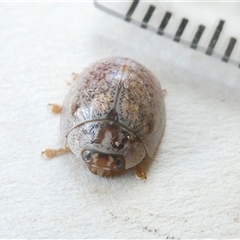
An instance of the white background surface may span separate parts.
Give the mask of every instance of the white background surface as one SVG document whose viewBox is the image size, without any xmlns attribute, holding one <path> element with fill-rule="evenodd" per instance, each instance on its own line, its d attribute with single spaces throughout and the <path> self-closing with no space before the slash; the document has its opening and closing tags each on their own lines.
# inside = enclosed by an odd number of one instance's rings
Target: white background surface
<svg viewBox="0 0 240 240">
<path fill-rule="evenodd" d="M 112 17 L 98 10 L 90 3 L 0 3 L 0 154 L 0 238 L 168 238 L 240 238 L 240 69 L 231 66 Z M 95 60 L 110 56 L 124 56 L 132 58 L 145 65 L 157 76 L 167 93 L 165 98 L 167 113 L 167 128 L 161 145 L 152 161 L 145 164 L 148 172 L 148 181 L 137 180 L 131 170 L 119 178 L 109 179 L 100 178 L 89 172 L 81 160 L 77 160 L 71 154 L 49 161 L 42 159 L 39 152 L 47 147 L 59 147 L 59 116 L 52 116 L 47 110 L 47 104 L 53 102 L 61 103 L 69 87 L 67 83 L 71 81 L 71 72 L 78 72 Z"/>
</svg>

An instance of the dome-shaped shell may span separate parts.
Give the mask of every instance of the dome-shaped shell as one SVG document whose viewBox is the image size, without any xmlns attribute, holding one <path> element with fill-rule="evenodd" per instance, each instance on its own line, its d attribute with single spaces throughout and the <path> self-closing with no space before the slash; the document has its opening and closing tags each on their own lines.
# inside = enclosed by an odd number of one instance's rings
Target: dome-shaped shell
<svg viewBox="0 0 240 240">
<path fill-rule="evenodd" d="M 140 138 L 144 145 L 150 158 L 156 149 L 162 137 L 165 127 L 166 118 L 165 113 L 165 107 L 160 84 L 154 75 L 144 66 L 128 58 L 116 57 L 111 57 L 100 60 L 87 67 L 78 77 L 64 100 L 61 125 L 63 135 L 65 136 L 75 127 L 90 121 L 106 119 L 117 122 Z"/>
</svg>

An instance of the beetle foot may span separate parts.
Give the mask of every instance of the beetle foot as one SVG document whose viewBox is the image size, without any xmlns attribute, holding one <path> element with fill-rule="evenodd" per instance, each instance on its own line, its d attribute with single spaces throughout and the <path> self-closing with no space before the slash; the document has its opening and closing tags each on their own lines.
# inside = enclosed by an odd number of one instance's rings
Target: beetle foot
<svg viewBox="0 0 240 240">
<path fill-rule="evenodd" d="M 71 75 L 73 81 L 77 80 L 75 79 L 80 75 L 73 72 Z"/>
<path fill-rule="evenodd" d="M 147 175 L 145 170 L 142 169 L 140 165 L 137 165 L 135 168 L 135 174 L 138 179 L 147 179 Z"/>
<path fill-rule="evenodd" d="M 65 154 L 69 152 L 70 152 L 70 148 L 68 147 L 64 148 L 56 149 L 45 149 L 45 150 L 41 152 L 41 155 L 46 158 L 49 159 L 56 157 L 56 156 Z"/>
<path fill-rule="evenodd" d="M 50 112 L 54 114 L 58 114 L 61 113 L 62 109 L 62 107 L 56 104 L 48 104 L 48 108 Z"/>
<path fill-rule="evenodd" d="M 162 90 L 163 97 L 165 97 L 167 93 L 167 90 L 165 89 Z"/>
</svg>

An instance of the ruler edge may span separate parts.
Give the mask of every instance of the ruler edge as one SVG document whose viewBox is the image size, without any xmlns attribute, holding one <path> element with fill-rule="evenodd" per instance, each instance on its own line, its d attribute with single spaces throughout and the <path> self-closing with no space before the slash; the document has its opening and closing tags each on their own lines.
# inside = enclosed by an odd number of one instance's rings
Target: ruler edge
<svg viewBox="0 0 240 240">
<path fill-rule="evenodd" d="M 237 41 L 237 38 L 233 37 L 231 37 L 227 38 L 228 43 L 224 50 L 223 54 L 218 53 L 213 50 L 210 56 L 209 54 L 208 56 L 207 52 L 208 47 L 202 47 L 201 45 L 197 45 L 197 46 L 198 47 L 194 48 L 191 47 L 192 41 L 188 41 L 181 39 L 179 41 L 175 41 L 175 35 L 167 33 L 168 32 L 163 32 L 163 34 L 159 34 L 158 32 L 158 28 L 153 27 L 142 21 L 141 22 L 137 20 L 131 18 L 131 17 L 127 19 L 127 15 L 128 14 L 124 15 L 108 8 L 100 4 L 98 0 L 93 0 L 94 6 L 99 9 L 111 15 L 120 19 L 124 20 L 124 22 L 130 23 L 130 22 L 134 25 L 154 33 L 158 35 L 163 36 L 166 38 L 181 44 L 190 48 L 195 51 L 204 53 L 207 56 L 213 57 L 216 58 L 222 62 L 226 64 L 229 64 L 234 66 L 240 68 L 240 62 L 234 59 L 228 57 L 227 61 L 224 60 L 224 57 L 231 40 L 233 38 Z M 225 20 L 219 19 L 220 21 L 224 21 Z M 214 33 L 216 30 L 215 28 Z M 134 2 L 134 0 L 131 1 Z M 137 1 L 140 2 L 139 0 Z M 151 6 L 150 2 L 149 3 Z M 182 20 L 184 19 L 183 17 Z"/>
</svg>

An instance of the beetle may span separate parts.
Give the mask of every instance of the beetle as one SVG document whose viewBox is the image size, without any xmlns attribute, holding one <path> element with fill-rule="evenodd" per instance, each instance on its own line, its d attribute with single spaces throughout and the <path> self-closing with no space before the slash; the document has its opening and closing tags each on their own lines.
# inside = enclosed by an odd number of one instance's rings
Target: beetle
<svg viewBox="0 0 240 240">
<path fill-rule="evenodd" d="M 162 138 L 165 129 L 166 121 L 166 115 L 163 94 L 160 83 L 154 75 L 143 65 L 131 59 L 123 57 L 111 57 L 98 60 L 85 69 L 81 74 L 77 75 L 75 80 L 66 96 L 62 107 L 55 104 L 50 104 L 50 108 L 53 113 L 61 112 L 61 135 L 64 142 L 64 148 L 56 149 L 46 149 L 41 153 L 44 157 L 51 158 L 70 151 L 85 162 L 91 172 L 100 176 L 111 176 L 115 173 L 127 169 L 135 167 L 138 178 L 146 178 L 146 174 L 139 165 L 147 156 L 152 158 Z"/>
</svg>

